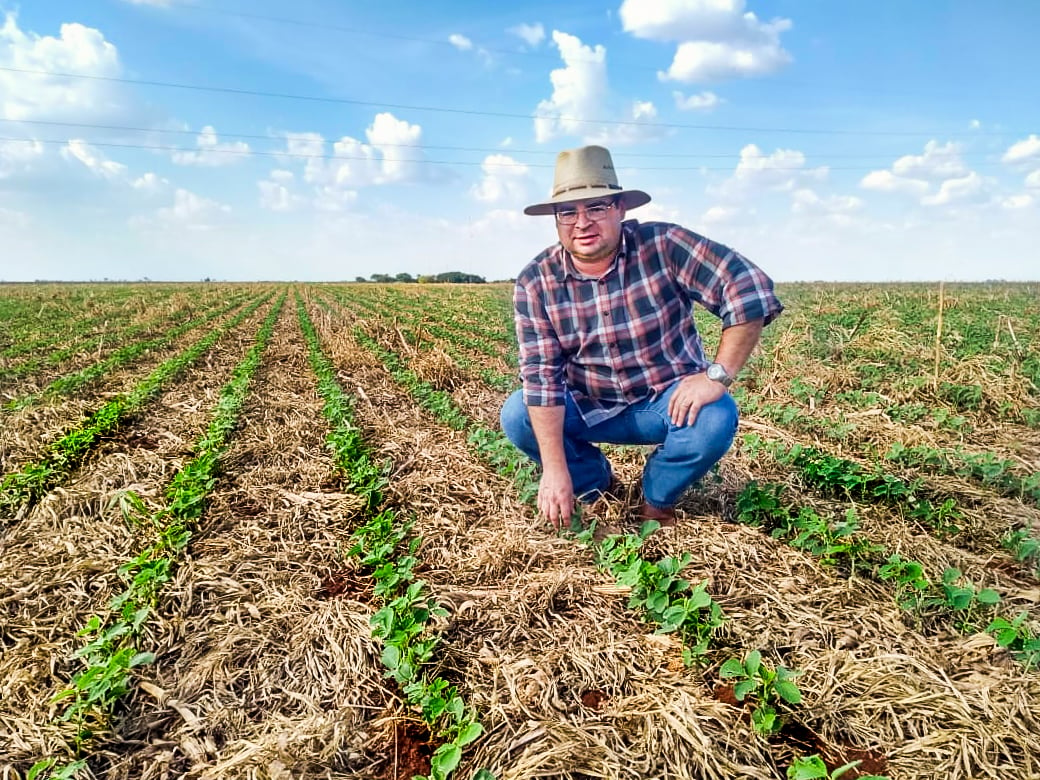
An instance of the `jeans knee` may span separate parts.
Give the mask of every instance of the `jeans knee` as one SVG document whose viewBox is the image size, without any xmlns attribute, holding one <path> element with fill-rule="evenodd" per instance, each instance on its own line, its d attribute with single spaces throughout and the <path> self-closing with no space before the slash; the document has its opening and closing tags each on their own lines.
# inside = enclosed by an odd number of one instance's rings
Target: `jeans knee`
<svg viewBox="0 0 1040 780">
<path fill-rule="evenodd" d="M 521 390 L 516 390 L 504 403 L 500 413 L 500 422 L 502 430 L 509 439 L 516 444 L 527 438 L 527 432 L 530 428 L 530 422 L 526 406 L 523 401 L 523 394 Z"/>
</svg>

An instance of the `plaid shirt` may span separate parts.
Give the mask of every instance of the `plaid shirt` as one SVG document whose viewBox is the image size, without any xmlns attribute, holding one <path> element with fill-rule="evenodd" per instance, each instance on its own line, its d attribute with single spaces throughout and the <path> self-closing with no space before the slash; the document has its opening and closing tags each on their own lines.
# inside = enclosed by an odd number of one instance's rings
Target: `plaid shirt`
<svg viewBox="0 0 1040 780">
<path fill-rule="evenodd" d="M 756 266 L 732 250 L 675 224 L 623 222 L 621 244 L 615 262 L 600 279 L 578 275 L 567 251 L 558 243 L 542 252 L 518 275 L 514 295 L 515 319 L 520 355 L 520 371 L 525 403 L 532 406 L 560 406 L 570 390 L 586 422 L 592 426 L 621 412 L 626 406 L 662 391 L 678 378 L 705 370 L 709 364 L 693 319 L 694 303 L 703 306 L 721 319 L 723 328 L 757 319 L 770 323 L 784 309 L 773 291 L 772 281 Z"/>
</svg>

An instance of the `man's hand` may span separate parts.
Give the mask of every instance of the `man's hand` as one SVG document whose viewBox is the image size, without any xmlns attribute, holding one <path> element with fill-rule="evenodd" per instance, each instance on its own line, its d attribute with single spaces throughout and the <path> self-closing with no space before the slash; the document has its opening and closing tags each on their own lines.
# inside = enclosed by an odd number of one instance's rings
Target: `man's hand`
<svg viewBox="0 0 1040 780">
<path fill-rule="evenodd" d="M 669 402 L 669 416 L 674 426 L 681 427 L 694 423 L 701 407 L 719 400 L 726 393 L 726 388 L 720 383 L 707 378 L 703 372 L 682 378 L 672 395 Z"/>
<path fill-rule="evenodd" d="M 537 502 L 539 511 L 548 519 L 557 530 L 570 521 L 574 506 L 573 484 L 568 469 L 565 467 L 561 469 L 545 469 L 540 480 Z"/>
</svg>

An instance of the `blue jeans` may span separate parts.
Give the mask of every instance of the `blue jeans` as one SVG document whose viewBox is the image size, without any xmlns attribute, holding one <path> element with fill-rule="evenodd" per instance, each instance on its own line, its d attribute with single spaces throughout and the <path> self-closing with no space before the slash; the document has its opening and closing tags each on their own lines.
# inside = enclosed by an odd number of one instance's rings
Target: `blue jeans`
<svg viewBox="0 0 1040 780">
<path fill-rule="evenodd" d="M 687 488 L 707 473 L 730 448 L 737 430 L 738 412 L 733 398 L 727 393 L 718 401 L 701 408 L 693 425 L 678 427 L 672 424 L 668 414 L 669 399 L 677 386 L 677 382 L 655 397 L 631 405 L 613 418 L 592 426 L 585 423 L 571 395 L 567 392 L 564 425 L 564 447 L 575 495 L 579 496 L 605 490 L 611 482 L 612 472 L 609 462 L 595 443 L 639 445 L 658 444 L 647 460 L 643 472 L 642 482 L 644 501 L 661 509 L 673 507 Z M 516 391 L 508 398 L 501 411 L 502 430 L 515 446 L 540 464 L 539 449 L 521 391 Z"/>
</svg>

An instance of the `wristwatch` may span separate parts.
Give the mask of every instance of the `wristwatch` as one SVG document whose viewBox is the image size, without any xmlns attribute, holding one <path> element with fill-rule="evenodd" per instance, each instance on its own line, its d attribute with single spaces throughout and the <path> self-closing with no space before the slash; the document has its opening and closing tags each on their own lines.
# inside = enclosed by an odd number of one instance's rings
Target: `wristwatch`
<svg viewBox="0 0 1040 780">
<path fill-rule="evenodd" d="M 706 375 L 708 379 L 721 383 L 724 387 L 729 388 L 735 379 L 728 373 L 726 368 L 721 364 L 716 362 L 710 364 L 706 371 Z"/>
</svg>

